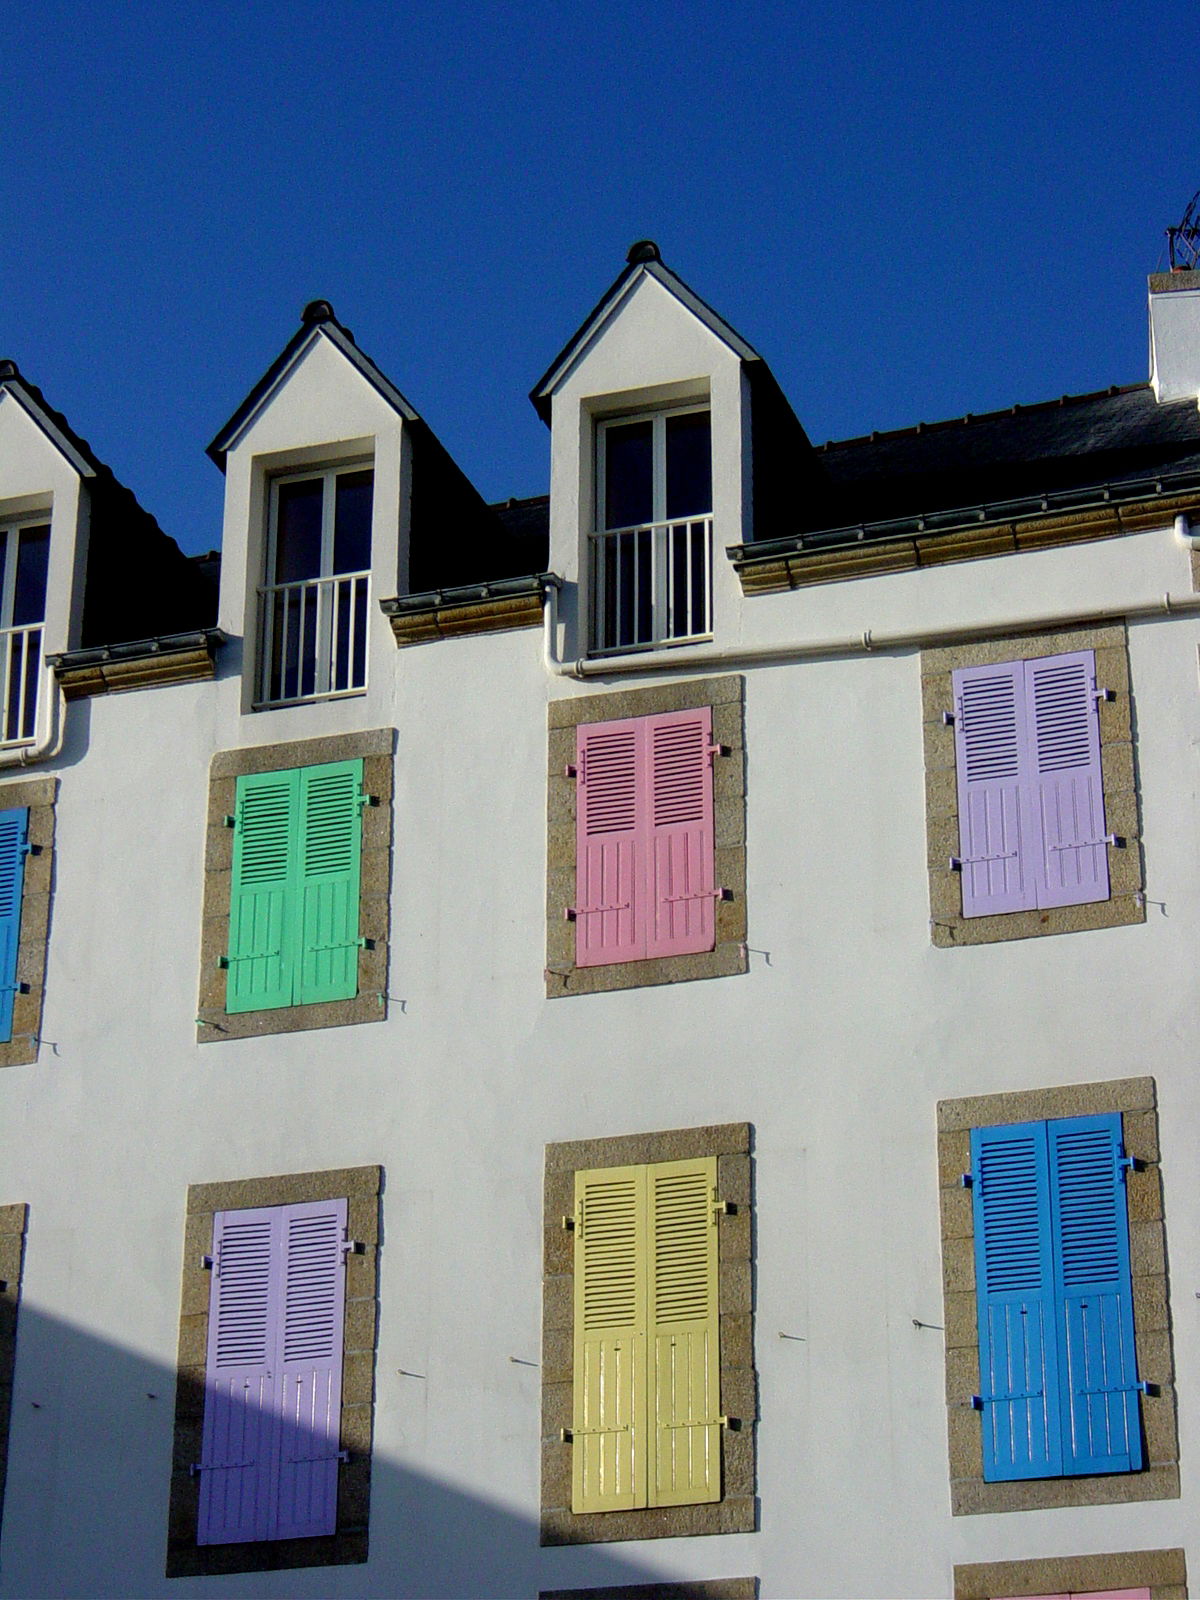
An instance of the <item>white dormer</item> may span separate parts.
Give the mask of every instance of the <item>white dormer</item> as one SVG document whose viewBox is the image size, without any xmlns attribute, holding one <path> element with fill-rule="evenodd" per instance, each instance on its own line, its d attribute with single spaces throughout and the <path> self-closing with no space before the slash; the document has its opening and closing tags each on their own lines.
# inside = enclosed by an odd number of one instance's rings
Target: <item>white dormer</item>
<svg viewBox="0 0 1200 1600">
<path fill-rule="evenodd" d="M 629 250 L 628 265 L 530 395 L 552 432 L 550 566 L 567 580 L 564 601 L 568 654 L 613 655 L 704 640 L 733 627 L 741 592 L 723 550 L 750 541 L 766 509 L 761 489 L 772 480 L 770 471 L 757 472 L 752 445 L 758 438 L 763 456 L 785 434 L 806 450 L 807 440 L 757 352 L 665 266 L 653 241 L 640 241 Z"/>
<path fill-rule="evenodd" d="M 243 712 L 364 693 L 370 678 L 391 666 L 392 636 L 376 602 L 408 586 L 408 567 L 413 408 L 356 345 L 327 302 L 316 301 L 304 309 L 301 328 L 208 449 L 226 474 L 220 624 L 231 635 L 243 637 Z"/>
<path fill-rule="evenodd" d="M 1149 279 L 1150 382 L 1158 402 L 1200 398 L 1200 270 L 1176 270 L 1168 273 L 1151 275 Z"/>
</svg>

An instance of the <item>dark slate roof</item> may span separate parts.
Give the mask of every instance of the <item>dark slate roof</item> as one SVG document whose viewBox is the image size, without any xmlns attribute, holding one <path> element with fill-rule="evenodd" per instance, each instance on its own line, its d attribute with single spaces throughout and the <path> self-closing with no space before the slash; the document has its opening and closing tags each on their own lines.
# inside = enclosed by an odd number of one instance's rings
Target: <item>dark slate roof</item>
<svg viewBox="0 0 1200 1600">
<path fill-rule="evenodd" d="M 0 389 L 8 390 L 89 483 L 90 524 L 80 645 L 106 644 L 205 627 L 216 621 L 217 586 L 208 574 L 189 559 L 85 440 L 10 359 L 0 361 Z"/>
<path fill-rule="evenodd" d="M 829 479 L 830 500 L 803 532 L 979 508 L 1032 497 L 1053 497 L 1072 491 L 1103 490 L 1200 470 L 1200 412 L 1194 399 L 1158 405 L 1148 384 L 1137 384 L 888 432 L 826 443 L 815 452 Z"/>
<path fill-rule="evenodd" d="M 509 564 L 514 574 L 540 573 L 546 570 L 549 557 L 549 495 L 520 499 L 513 498 L 490 506 L 503 532 L 506 547 L 511 553 Z"/>
</svg>

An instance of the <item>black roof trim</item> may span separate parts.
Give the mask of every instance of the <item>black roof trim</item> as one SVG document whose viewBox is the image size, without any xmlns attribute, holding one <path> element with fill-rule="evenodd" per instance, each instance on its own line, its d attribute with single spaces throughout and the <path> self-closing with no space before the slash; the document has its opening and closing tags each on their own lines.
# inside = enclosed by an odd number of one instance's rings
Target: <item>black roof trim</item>
<svg viewBox="0 0 1200 1600">
<path fill-rule="evenodd" d="M 407 422 L 419 421 L 418 412 L 365 353 L 357 345 L 350 330 L 338 322 L 330 302 L 317 300 L 309 303 L 302 313 L 301 326 L 207 447 L 206 453 L 223 470 L 226 455 L 233 439 L 248 419 L 305 350 L 319 337 L 326 337 L 371 385 Z"/>
<path fill-rule="evenodd" d="M 647 248 L 653 241 L 639 241 L 630 251 L 630 261 L 557 355 L 530 393 L 530 399 L 542 420 L 548 423 L 550 416 L 550 394 L 579 349 L 592 335 L 641 276 L 653 276 L 743 361 L 761 361 L 761 356 L 742 336 L 662 262 L 655 245 L 652 257 Z"/>
<path fill-rule="evenodd" d="M 544 572 L 539 574 L 494 580 L 489 582 L 438 589 L 380 600 L 380 608 L 386 616 L 399 615 L 459 604 L 469 604 L 492 598 L 508 598 L 534 594 L 544 594 L 548 588 L 562 589 L 563 580 L 554 572 Z"/>
<path fill-rule="evenodd" d="M 107 645 L 83 648 L 45 656 L 47 663 L 54 669 L 68 669 L 96 664 L 107 661 L 146 658 L 191 650 L 204 646 L 212 653 L 228 641 L 228 635 L 221 629 L 214 627 Z"/>
<path fill-rule="evenodd" d="M 1144 501 L 1200 487 L 1200 470 L 1193 468 L 1141 478 L 1132 478 L 978 505 L 952 508 L 904 517 L 817 530 L 780 539 L 726 547 L 726 555 L 739 569 L 785 555 L 933 533 L 957 531 L 970 526 L 1036 516 L 1058 510 L 1082 510 L 1117 503 Z"/>
</svg>

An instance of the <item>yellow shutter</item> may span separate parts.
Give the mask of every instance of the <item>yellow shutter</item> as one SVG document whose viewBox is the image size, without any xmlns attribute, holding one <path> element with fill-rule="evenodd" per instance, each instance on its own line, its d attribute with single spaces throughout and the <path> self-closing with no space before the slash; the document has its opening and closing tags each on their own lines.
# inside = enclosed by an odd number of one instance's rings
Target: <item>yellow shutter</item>
<svg viewBox="0 0 1200 1600">
<path fill-rule="evenodd" d="M 717 1163 L 715 1158 L 655 1164 L 646 1169 L 649 1244 L 648 1329 L 653 1439 L 648 1491 L 648 1505 L 682 1505 L 720 1500 L 721 1488 L 721 1453 L 716 1196 Z"/>
<path fill-rule="evenodd" d="M 574 1371 L 572 1510 L 577 1513 L 635 1508 L 647 1504 L 646 1375 L 646 1265 L 645 1168 L 627 1167 L 577 1172 L 575 1183 Z"/>
</svg>

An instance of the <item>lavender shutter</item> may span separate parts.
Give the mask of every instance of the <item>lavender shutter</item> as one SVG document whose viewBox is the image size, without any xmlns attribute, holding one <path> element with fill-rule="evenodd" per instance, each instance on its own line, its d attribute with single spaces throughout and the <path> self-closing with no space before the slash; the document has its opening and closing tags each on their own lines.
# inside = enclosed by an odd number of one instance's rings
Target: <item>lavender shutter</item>
<svg viewBox="0 0 1200 1600">
<path fill-rule="evenodd" d="M 282 1392 L 278 1487 L 273 1538 L 317 1536 L 336 1532 L 343 1331 L 347 1200 L 339 1199 L 283 1207 L 283 1280 L 280 1367 Z"/>
<path fill-rule="evenodd" d="M 599 965 L 639 958 L 645 954 L 645 916 L 641 902 L 645 823 L 640 803 L 645 762 L 641 719 L 581 725 L 577 733 L 576 962 L 578 966 Z"/>
<path fill-rule="evenodd" d="M 1128 1228 L 1119 1114 L 1054 1120 L 1048 1124 L 1050 1190 L 1056 1248 L 1056 1290 L 1062 1395 L 1063 1471 L 1078 1474 L 1136 1471 L 1142 1462 Z"/>
<path fill-rule="evenodd" d="M 1048 907 L 1086 903 L 1108 899 L 1109 889 L 1094 652 L 1082 651 L 1025 662 L 1027 716 L 1032 756 L 1030 783 L 1039 836 L 1038 905 Z"/>
<path fill-rule="evenodd" d="M 984 1479 L 998 1481 L 1055 1476 L 1063 1471 L 1058 1356 L 1055 1316 L 1054 1265 L 1045 1123 L 1037 1122 L 971 1130 L 976 1282 L 983 1434 Z"/>
<path fill-rule="evenodd" d="M 711 707 L 642 718 L 642 734 L 648 748 L 644 771 L 647 788 L 642 811 L 647 820 L 646 843 L 647 900 L 650 911 L 646 953 L 651 956 L 668 956 L 713 950 L 715 942 L 714 854 Z"/>
<path fill-rule="evenodd" d="M 281 1286 L 278 1207 L 216 1213 L 214 1221 L 213 1278 L 211 1287 L 206 1371 L 198 1536 L 199 1544 L 244 1542 L 269 1538 L 273 1511 L 278 1390 L 275 1345 Z"/>
<path fill-rule="evenodd" d="M 963 915 L 969 917 L 1033 908 L 1036 904 L 1038 849 L 1031 833 L 1035 826 L 1027 780 L 1030 761 L 1022 661 L 962 669 L 952 674 L 955 709 L 955 735 Z"/>
</svg>

